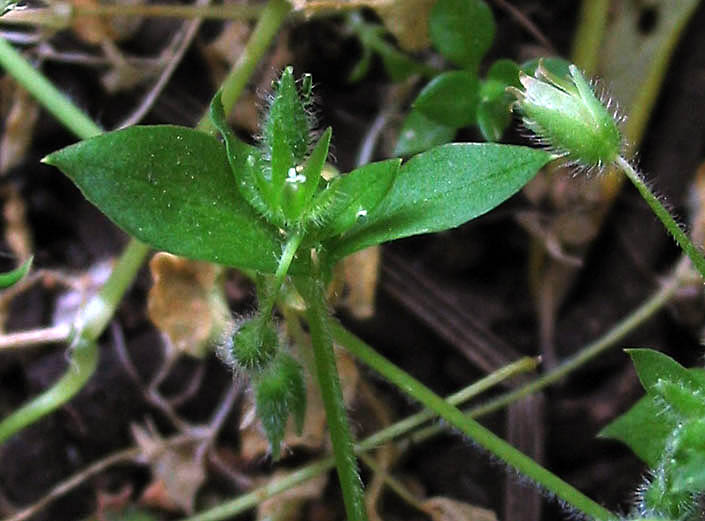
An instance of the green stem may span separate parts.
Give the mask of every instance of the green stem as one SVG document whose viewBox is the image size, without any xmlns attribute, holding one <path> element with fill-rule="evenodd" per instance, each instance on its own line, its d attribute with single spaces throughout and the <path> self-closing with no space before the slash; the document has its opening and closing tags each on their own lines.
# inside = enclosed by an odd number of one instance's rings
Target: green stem
<svg viewBox="0 0 705 521">
<path fill-rule="evenodd" d="M 9 74 L 39 101 L 44 108 L 53 115 L 65 126 L 80 138 L 85 139 L 102 133 L 102 129 L 78 108 L 45 77 L 38 71 L 4 39 L 0 37 L 0 66 L 6 69 Z"/>
<path fill-rule="evenodd" d="M 326 414 L 335 461 L 343 496 L 348 521 L 363 521 L 367 519 L 362 483 L 358 474 L 357 464 L 339 380 L 331 334 L 329 328 L 328 310 L 325 299 L 325 288 L 320 280 L 310 279 L 302 283 L 308 308 L 306 313 L 314 356 L 317 378 Z"/>
<path fill-rule="evenodd" d="M 664 285 L 645 302 L 618 323 L 600 338 L 584 347 L 575 355 L 567 359 L 551 371 L 531 382 L 513 391 L 501 395 L 485 404 L 473 408 L 465 414 L 474 418 L 500 410 L 508 405 L 537 392 L 559 381 L 586 363 L 617 343 L 661 309 L 673 296 L 679 287 L 680 279 L 678 275 L 682 272 L 682 263 L 679 263 L 673 276 Z M 440 430 L 440 426 L 432 426 L 417 433 L 414 437 L 414 442 L 420 442 Z"/>
<path fill-rule="evenodd" d="M 261 316 L 268 319 L 278 298 L 281 287 L 287 274 L 292 261 L 304 237 L 303 233 L 296 233 L 290 236 L 285 245 L 276 270 L 271 293 L 266 296 L 266 300 L 260 303 L 260 308 Z"/>
<path fill-rule="evenodd" d="M 97 339 L 107 325 L 123 295 L 128 288 L 148 251 L 148 247 L 133 239 L 129 244 L 116 264 L 107 282 L 96 295 L 91 298 L 79 314 L 71 344 L 71 358 L 69 369 L 53 386 L 18 409 L 0 422 L 0 445 L 12 435 L 63 405 L 79 392 L 95 371 L 98 359 Z"/>
<path fill-rule="evenodd" d="M 579 18 L 579 24 L 575 34 L 572 53 L 572 61 L 582 69 L 588 76 L 595 73 L 598 65 L 602 43 L 605 33 L 611 0 L 582 0 Z"/>
<path fill-rule="evenodd" d="M 276 495 L 292 488 L 333 468 L 335 464 L 335 459 L 330 457 L 312 463 L 283 478 L 275 480 L 263 486 L 253 490 L 231 501 L 224 503 L 206 511 L 180 521 L 220 521 L 237 515 Z M 536 366 L 536 359 L 524 358 L 494 372 L 448 398 L 448 402 L 457 405 L 473 397 L 503 380 L 522 372 L 533 370 Z M 366 452 L 406 434 L 434 416 L 433 411 L 422 411 L 400 421 L 376 433 L 362 441 L 355 448 L 356 453 Z"/>
<path fill-rule="evenodd" d="M 617 158 L 616 163 L 623 171 L 636 187 L 640 194 L 673 237 L 681 248 L 690 259 L 697 270 L 704 279 L 705 277 L 705 258 L 699 250 L 693 243 L 683 230 L 676 222 L 669 211 L 665 208 L 659 200 L 649 188 L 641 176 L 626 159 L 621 156 Z"/>
<path fill-rule="evenodd" d="M 268 48 L 291 10 L 290 4 L 285 0 L 269 0 L 264 8 L 248 42 L 241 54 L 237 62 L 224 81 L 221 92 L 224 110 L 226 114 L 230 112 L 252 74 L 256 66 Z M 197 128 L 209 133 L 214 133 L 215 129 L 206 111 Z"/>
<path fill-rule="evenodd" d="M 399 387 L 404 393 L 416 399 L 481 446 L 533 481 L 559 498 L 572 507 L 594 519 L 605 521 L 618 519 L 616 515 L 607 510 L 503 440 L 474 420 L 466 416 L 456 407 L 445 401 L 421 383 L 377 353 L 370 347 L 340 325 L 330 320 L 330 326 L 334 339 L 363 362 L 375 370 L 387 380 Z"/>
</svg>

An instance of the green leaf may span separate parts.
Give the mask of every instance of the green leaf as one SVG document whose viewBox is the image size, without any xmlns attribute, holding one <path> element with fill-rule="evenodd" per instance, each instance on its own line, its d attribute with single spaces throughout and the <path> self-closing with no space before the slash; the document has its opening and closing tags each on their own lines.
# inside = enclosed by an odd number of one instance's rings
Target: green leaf
<svg viewBox="0 0 705 521">
<path fill-rule="evenodd" d="M 295 175 L 287 180 L 283 201 L 284 213 L 290 221 L 296 221 L 304 213 L 311 210 L 310 206 L 313 198 L 317 191 L 321 180 L 321 173 L 328 155 L 329 146 L 333 130 L 328 126 L 317 143 L 308 159 L 301 169 L 300 173 L 295 168 Z"/>
<path fill-rule="evenodd" d="M 280 133 L 279 140 L 286 144 L 286 148 L 292 153 L 293 161 L 297 164 L 303 161 L 308 150 L 311 127 L 311 122 L 306 109 L 306 104 L 299 95 L 293 75 L 293 68 L 290 66 L 285 68 L 278 82 L 276 83 L 272 101 L 264 120 L 262 132 L 263 144 L 271 150 L 274 157 L 274 133 Z M 273 162 L 281 158 L 273 158 Z"/>
<path fill-rule="evenodd" d="M 279 353 L 271 365 L 255 377 L 254 382 L 255 402 L 257 415 L 261 422 L 269 441 L 273 459 L 278 460 L 280 453 L 280 445 L 284 437 L 289 414 L 293 414 L 296 424 L 297 430 L 301 431 L 305 414 L 306 398 L 305 385 L 301 367 L 295 359 L 286 353 Z"/>
<path fill-rule="evenodd" d="M 451 127 L 432 121 L 418 111 L 412 110 L 408 115 L 403 123 L 399 138 L 395 148 L 394 154 L 400 156 L 408 156 L 425 151 L 435 146 L 444 144 L 450 142 L 454 137 L 457 131 L 456 127 Z"/>
<path fill-rule="evenodd" d="M 495 62 L 488 72 L 486 79 L 482 84 L 480 90 L 480 102 L 477 109 L 477 123 L 484 137 L 489 141 L 498 141 L 511 122 L 511 106 L 514 100 L 512 96 L 506 92 L 506 88 L 510 86 L 519 87 L 519 66 L 511 60 L 502 59 Z"/>
<path fill-rule="evenodd" d="M 613 421 L 600 431 L 598 436 L 618 440 L 626 444 L 635 454 L 652 468 L 656 468 L 664 452 L 667 442 L 679 420 L 675 415 L 669 414 L 664 403 L 657 396 L 647 395 L 640 400 L 628 411 Z"/>
<path fill-rule="evenodd" d="M 389 77 L 394 82 L 399 82 L 404 80 L 415 74 L 420 74 L 426 76 L 434 74 L 436 70 L 415 61 L 406 54 L 398 50 L 394 46 L 380 38 L 372 43 L 372 46 L 379 55 L 382 60 L 383 66 Z"/>
<path fill-rule="evenodd" d="M 480 83 L 475 73 L 466 71 L 449 71 L 438 75 L 423 88 L 414 102 L 413 107 L 431 120 L 448 126 L 458 128 L 470 125 L 475 122 L 477 106 L 479 99 L 479 93 Z"/>
<path fill-rule="evenodd" d="M 673 492 L 702 492 L 705 488 L 705 417 L 685 423 L 677 434 L 674 442 L 676 446 L 670 465 L 672 480 L 671 488 Z"/>
<path fill-rule="evenodd" d="M 29 271 L 31 267 L 33 261 L 33 257 L 30 257 L 20 266 L 10 271 L 4 273 L 0 273 L 0 289 L 4 289 L 14 285 L 22 279 Z"/>
<path fill-rule="evenodd" d="M 211 102 L 209 114 L 212 122 L 224 139 L 228 161 L 231 168 L 235 184 L 243 198 L 259 212 L 264 218 L 276 220 L 277 214 L 273 208 L 276 208 L 271 186 L 263 176 L 264 163 L 261 159 L 259 150 L 239 140 L 227 123 L 221 98 L 221 91 L 215 94 Z M 282 225 L 283 221 L 276 224 Z"/>
<path fill-rule="evenodd" d="M 478 65 L 493 41 L 495 32 L 495 23 L 491 10 L 483 0 L 438 0 L 432 9 L 429 22 L 429 33 L 434 46 L 450 61 L 465 68 L 474 70 Z"/>
<path fill-rule="evenodd" d="M 178 126 L 139 126 L 101 135 L 65 148 L 48 156 L 44 161 L 59 168 L 75 182 L 87 198 L 125 231 L 155 248 L 191 258 L 205 260 L 236 267 L 274 272 L 282 247 L 276 230 L 265 223 L 241 196 L 235 185 L 223 145 L 216 139 L 201 132 Z"/>
<path fill-rule="evenodd" d="M 694 390 L 702 390 L 701 383 L 690 371 L 682 366 L 674 360 L 663 353 L 650 349 L 628 349 L 626 351 L 631 357 L 635 366 L 636 371 L 643 386 L 648 393 L 658 393 L 659 391 L 657 386 L 662 379 L 670 382 L 682 384 Z"/>
<path fill-rule="evenodd" d="M 331 245 L 331 257 L 336 260 L 368 246 L 416 234 L 436 232 L 458 226 L 494 208 L 515 193 L 531 179 L 552 157 L 548 152 L 524 147 L 484 143 L 456 143 L 437 147 L 416 156 L 403 165 L 389 193 L 376 209 L 368 213 L 367 221 L 358 223 L 339 240 Z"/>
<path fill-rule="evenodd" d="M 367 219 L 367 215 L 374 210 L 387 194 L 392 185 L 401 165 L 401 159 L 392 159 L 366 165 L 338 178 L 328 189 L 332 198 L 332 203 L 320 217 L 325 226 L 315 235 L 319 241 L 342 233 L 346 231 L 359 221 Z M 321 197 L 328 197 L 328 193 L 322 192 Z"/>
</svg>

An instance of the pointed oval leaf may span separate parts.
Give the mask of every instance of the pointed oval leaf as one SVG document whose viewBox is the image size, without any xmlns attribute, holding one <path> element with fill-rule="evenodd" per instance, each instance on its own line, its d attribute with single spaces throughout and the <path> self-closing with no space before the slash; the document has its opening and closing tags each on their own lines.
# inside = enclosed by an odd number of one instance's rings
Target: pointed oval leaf
<svg viewBox="0 0 705 521">
<path fill-rule="evenodd" d="M 690 371 L 668 356 L 660 352 L 650 349 L 628 349 L 627 352 L 631 357 L 640 381 L 647 392 L 659 394 L 658 384 L 662 379 L 674 383 L 691 388 L 694 392 L 703 390 L 702 384 Z"/>
<path fill-rule="evenodd" d="M 376 209 L 368 213 L 366 222 L 357 224 L 331 247 L 331 257 L 336 260 L 366 247 L 391 240 L 418 234 L 440 231 L 458 226 L 492 209 L 515 193 L 531 179 L 552 157 L 548 152 L 525 147 L 487 143 L 455 143 L 438 147 L 416 156 L 403 165 L 389 193 Z"/>
<path fill-rule="evenodd" d="M 450 61 L 460 66 L 470 69 L 475 69 L 489 48 L 494 38 L 495 30 L 494 18 L 488 5 L 482 0 L 438 0 L 432 9 L 429 24 L 429 33 L 434 46 Z"/>
<path fill-rule="evenodd" d="M 480 83 L 475 73 L 466 71 L 450 71 L 438 75 L 422 89 L 413 104 L 414 108 L 433 121 L 452 127 L 460 128 L 475 123 L 477 107 L 479 101 Z"/>
<path fill-rule="evenodd" d="M 48 156 L 44 161 L 59 168 L 78 185 L 85 197 L 128 233 L 156 248 L 187 257 L 237 267 L 272 272 L 276 270 L 276 259 L 281 253 L 281 244 L 275 229 L 266 224 L 240 195 L 234 182 L 223 145 L 216 139 L 204 133 L 183 127 L 171 126 L 139 126 L 101 135 L 65 148 Z"/>
<path fill-rule="evenodd" d="M 638 457 L 652 468 L 656 468 L 664 452 L 667 443 L 678 422 L 678 417 L 666 413 L 663 402 L 655 396 L 647 395 L 640 400 L 628 411 L 611 422 L 599 432 L 598 436 L 619 440 L 628 446 Z"/>
</svg>

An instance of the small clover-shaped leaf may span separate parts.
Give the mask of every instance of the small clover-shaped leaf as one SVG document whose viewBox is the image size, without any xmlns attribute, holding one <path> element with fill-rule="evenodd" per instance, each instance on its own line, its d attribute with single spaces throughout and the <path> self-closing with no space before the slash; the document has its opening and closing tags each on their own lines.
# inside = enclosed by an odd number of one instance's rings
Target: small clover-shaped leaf
<svg viewBox="0 0 705 521">
<path fill-rule="evenodd" d="M 475 72 L 463 71 L 450 71 L 439 74 L 425 86 L 413 103 L 413 107 L 427 117 L 440 124 L 458 128 L 470 125 L 475 122 L 479 93 L 480 84 Z"/>
<path fill-rule="evenodd" d="M 495 32 L 495 23 L 491 10 L 483 0 L 438 0 L 432 9 L 429 24 L 429 28 L 431 39 L 435 47 L 449 60 L 455 64 L 470 70 L 475 70 L 492 43 Z"/>
<path fill-rule="evenodd" d="M 404 121 L 400 133 L 394 152 L 395 155 L 402 156 L 409 156 L 429 149 L 435 146 L 448 143 L 453 139 L 457 132 L 456 128 L 432 120 L 425 116 L 419 111 L 415 110 L 411 110 Z"/>
<path fill-rule="evenodd" d="M 484 137 L 489 141 L 497 141 L 501 138 L 504 131 L 509 125 L 511 121 L 511 106 L 514 98 L 505 89 L 510 86 L 519 87 L 519 66 L 512 61 L 503 59 L 495 62 L 490 68 L 480 88 L 480 100 L 477 109 L 477 123 Z"/>
</svg>

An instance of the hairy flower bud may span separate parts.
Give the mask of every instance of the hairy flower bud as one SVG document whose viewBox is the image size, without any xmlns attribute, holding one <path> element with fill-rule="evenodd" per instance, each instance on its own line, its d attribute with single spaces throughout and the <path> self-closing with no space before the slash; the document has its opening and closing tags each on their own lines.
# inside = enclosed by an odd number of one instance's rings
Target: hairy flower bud
<svg viewBox="0 0 705 521">
<path fill-rule="evenodd" d="M 553 74 L 540 63 L 533 77 L 520 72 L 520 79 L 523 89 L 508 88 L 516 97 L 515 107 L 521 113 L 524 125 L 557 153 L 576 165 L 589 170 L 598 169 L 615 161 L 620 155 L 622 148 L 622 138 L 617 119 L 594 94 L 591 87 L 574 64 L 569 67 L 570 76 L 563 79 Z"/>
</svg>

